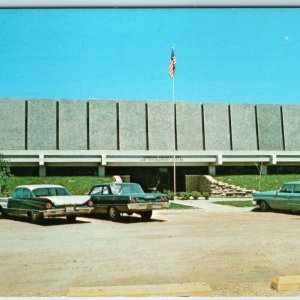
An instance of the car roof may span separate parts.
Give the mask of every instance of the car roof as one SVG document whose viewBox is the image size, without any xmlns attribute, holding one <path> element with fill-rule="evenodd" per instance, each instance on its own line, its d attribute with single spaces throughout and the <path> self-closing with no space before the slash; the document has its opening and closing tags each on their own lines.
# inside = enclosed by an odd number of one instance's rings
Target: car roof
<svg viewBox="0 0 300 300">
<path fill-rule="evenodd" d="M 30 185 L 22 185 L 15 187 L 18 188 L 27 188 L 31 190 L 31 191 L 38 188 L 64 188 L 63 186 L 59 185 L 43 184 L 34 184 Z"/>
<path fill-rule="evenodd" d="M 106 185 L 125 185 L 132 184 L 136 184 L 138 183 L 124 182 L 121 183 L 117 182 L 110 182 L 112 183 L 107 183 L 95 184 L 93 187 L 101 186 Z"/>
<path fill-rule="evenodd" d="M 283 184 L 300 184 L 300 181 L 295 181 L 291 182 L 287 182 Z"/>
</svg>

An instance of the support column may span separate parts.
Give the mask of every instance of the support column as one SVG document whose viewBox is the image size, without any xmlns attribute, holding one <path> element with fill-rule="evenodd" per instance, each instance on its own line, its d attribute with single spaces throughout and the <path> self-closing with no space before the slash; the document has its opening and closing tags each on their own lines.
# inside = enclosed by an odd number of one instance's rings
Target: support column
<svg viewBox="0 0 300 300">
<path fill-rule="evenodd" d="M 44 165 L 40 165 L 39 168 L 39 177 L 46 177 L 46 166 Z"/>
<path fill-rule="evenodd" d="M 98 177 L 105 177 L 105 166 L 99 165 L 98 168 Z"/>
<path fill-rule="evenodd" d="M 267 175 L 268 173 L 267 169 L 267 165 L 261 165 L 261 174 L 263 175 Z"/>
<path fill-rule="evenodd" d="M 216 176 L 216 166 L 214 165 L 210 165 L 208 166 L 209 174 L 209 175 L 214 176 Z"/>
</svg>

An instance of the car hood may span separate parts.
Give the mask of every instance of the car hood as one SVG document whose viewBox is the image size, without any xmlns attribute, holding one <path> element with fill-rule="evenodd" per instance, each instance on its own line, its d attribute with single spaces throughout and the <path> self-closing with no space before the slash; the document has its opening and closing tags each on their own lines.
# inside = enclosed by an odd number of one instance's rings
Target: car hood
<svg viewBox="0 0 300 300">
<path fill-rule="evenodd" d="M 47 199 L 49 199 L 53 204 L 57 206 L 60 205 L 74 205 L 83 204 L 90 199 L 90 196 L 81 195 L 77 196 L 72 196 L 68 195 L 70 196 L 48 196 Z"/>
<path fill-rule="evenodd" d="M 254 191 L 253 196 L 259 196 L 257 195 L 262 196 L 275 196 L 277 192 L 278 191 L 267 191 L 263 192 L 255 192 Z"/>
</svg>

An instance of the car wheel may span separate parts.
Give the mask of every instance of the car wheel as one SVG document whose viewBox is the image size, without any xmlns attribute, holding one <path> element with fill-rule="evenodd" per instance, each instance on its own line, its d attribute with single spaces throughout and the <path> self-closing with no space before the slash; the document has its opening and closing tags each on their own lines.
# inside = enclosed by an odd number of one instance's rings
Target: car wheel
<svg viewBox="0 0 300 300">
<path fill-rule="evenodd" d="M 0 208 L 0 214 L 1 218 L 5 218 L 9 216 L 8 215 L 3 209 L 4 208 Z"/>
<path fill-rule="evenodd" d="M 141 217 L 143 221 L 149 221 L 151 219 L 152 215 L 152 211 L 149 211 L 141 213 Z"/>
<path fill-rule="evenodd" d="M 66 216 L 67 221 L 68 223 L 72 223 L 76 222 L 76 216 L 70 215 L 72 216 Z"/>
<path fill-rule="evenodd" d="M 111 220 L 115 221 L 119 220 L 120 216 L 120 213 L 118 209 L 114 207 L 110 207 L 108 210 L 108 215 Z"/>
<path fill-rule="evenodd" d="M 33 223 L 37 224 L 42 223 L 42 222 L 44 219 L 44 217 L 42 213 L 37 212 L 33 212 L 30 214 L 30 218 Z"/>
<path fill-rule="evenodd" d="M 260 204 L 260 209 L 262 212 L 266 212 L 270 211 L 270 207 L 265 201 L 261 201 Z"/>
</svg>

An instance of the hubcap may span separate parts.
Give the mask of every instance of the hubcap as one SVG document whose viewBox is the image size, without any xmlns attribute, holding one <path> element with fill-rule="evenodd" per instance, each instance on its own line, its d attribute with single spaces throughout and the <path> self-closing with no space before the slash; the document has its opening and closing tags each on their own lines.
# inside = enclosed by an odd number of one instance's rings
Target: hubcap
<svg viewBox="0 0 300 300">
<path fill-rule="evenodd" d="M 111 207 L 113 208 L 110 208 L 110 216 L 113 218 L 117 217 L 116 216 L 116 212 L 115 208 Z"/>
</svg>

